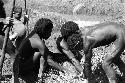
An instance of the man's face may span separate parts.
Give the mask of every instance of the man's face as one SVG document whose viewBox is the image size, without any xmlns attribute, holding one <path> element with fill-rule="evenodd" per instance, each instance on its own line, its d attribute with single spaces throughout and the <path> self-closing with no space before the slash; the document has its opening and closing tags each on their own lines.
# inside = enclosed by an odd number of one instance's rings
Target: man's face
<svg viewBox="0 0 125 83">
<path fill-rule="evenodd" d="M 19 19 L 20 19 L 21 15 L 20 13 L 15 13 L 13 14 L 14 18 Z"/>
</svg>

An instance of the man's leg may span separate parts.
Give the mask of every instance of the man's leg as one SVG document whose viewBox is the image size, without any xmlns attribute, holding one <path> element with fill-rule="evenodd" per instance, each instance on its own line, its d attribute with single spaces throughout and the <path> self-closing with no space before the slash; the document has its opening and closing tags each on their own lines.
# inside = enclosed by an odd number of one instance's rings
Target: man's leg
<svg viewBox="0 0 125 83">
<path fill-rule="evenodd" d="M 19 62 L 20 60 L 18 55 L 17 55 L 13 63 L 13 69 L 14 79 L 14 83 L 19 83 L 19 78 L 18 80 L 19 74 Z"/>
<path fill-rule="evenodd" d="M 114 44 L 115 48 L 114 46 L 113 49 L 114 51 L 109 55 L 106 56 L 104 60 L 102 65 L 104 70 L 105 71 L 110 83 L 116 83 L 116 72 L 115 71 L 111 66 L 112 61 L 115 59 L 118 60 L 114 57 L 119 57 L 123 51 L 123 49 L 124 51 L 123 46 L 121 46 L 119 42 L 115 42 Z M 122 43 L 122 45 L 123 45 L 123 44 Z M 115 49 L 116 50 L 114 50 L 114 49 Z"/>
<path fill-rule="evenodd" d="M 84 70 L 85 78 L 88 79 L 89 83 L 95 83 L 94 80 L 94 76 L 93 76 L 91 67 L 92 65 L 91 61 L 92 55 L 92 49 L 89 49 L 88 53 L 86 54 L 85 55 L 85 65 Z"/>
<path fill-rule="evenodd" d="M 41 55 L 40 61 L 40 65 L 38 77 L 41 78 L 43 74 L 43 70 L 44 66 L 43 68 L 44 64 L 45 60 L 44 59 Z"/>
<path fill-rule="evenodd" d="M 116 73 L 114 69 L 113 68 L 112 66 L 111 68 L 111 64 L 113 57 L 111 55 L 107 55 L 104 61 L 103 62 L 102 66 L 108 78 L 110 83 L 116 83 Z"/>
<path fill-rule="evenodd" d="M 125 81 L 125 64 L 120 57 L 120 56 L 114 58 L 116 59 L 112 62 L 117 65 L 119 69 L 122 74 L 122 77 L 119 78 L 118 76 L 118 79 L 119 83 L 124 83 Z"/>
</svg>

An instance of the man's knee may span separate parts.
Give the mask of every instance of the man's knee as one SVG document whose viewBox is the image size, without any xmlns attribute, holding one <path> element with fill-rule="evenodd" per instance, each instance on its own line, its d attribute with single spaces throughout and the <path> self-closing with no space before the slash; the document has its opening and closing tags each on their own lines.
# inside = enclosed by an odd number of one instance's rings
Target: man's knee
<svg viewBox="0 0 125 83">
<path fill-rule="evenodd" d="M 33 58 L 34 63 L 35 62 L 39 59 L 40 59 L 41 55 L 40 52 L 35 52 Z"/>
<path fill-rule="evenodd" d="M 102 68 L 105 69 L 103 70 L 108 69 L 106 68 L 110 66 L 110 62 L 106 61 L 105 59 L 102 64 Z"/>
</svg>

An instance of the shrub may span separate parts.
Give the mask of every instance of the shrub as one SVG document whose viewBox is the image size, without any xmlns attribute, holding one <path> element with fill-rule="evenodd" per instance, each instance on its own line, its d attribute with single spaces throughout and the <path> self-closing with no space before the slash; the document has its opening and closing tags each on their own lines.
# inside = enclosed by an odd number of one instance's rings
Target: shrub
<svg viewBox="0 0 125 83">
<path fill-rule="evenodd" d="M 81 14 L 94 15 L 102 15 L 111 16 L 115 16 L 120 13 L 124 11 L 124 8 L 122 3 L 118 0 L 84 0 L 83 4 L 84 2 L 84 9 L 82 6 L 82 9 L 78 12 L 81 12 Z"/>
</svg>

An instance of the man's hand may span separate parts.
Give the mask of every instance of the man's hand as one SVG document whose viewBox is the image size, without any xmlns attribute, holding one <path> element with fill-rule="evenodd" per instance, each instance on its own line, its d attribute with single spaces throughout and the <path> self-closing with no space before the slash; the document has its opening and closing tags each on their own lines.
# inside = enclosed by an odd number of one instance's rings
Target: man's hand
<svg viewBox="0 0 125 83">
<path fill-rule="evenodd" d="M 13 23 L 14 19 L 15 18 L 6 17 L 8 18 L 4 19 L 3 23 L 6 25 L 10 23 L 10 22 Z"/>
<path fill-rule="evenodd" d="M 16 38 L 18 34 L 19 33 L 14 33 L 13 35 L 9 36 L 9 39 L 12 41 L 14 41 Z"/>
<path fill-rule="evenodd" d="M 2 30 L 4 32 L 8 26 L 9 25 L 13 25 L 13 20 L 15 19 L 8 17 L 2 20 L 2 21 L 4 24 L 5 25 Z"/>
<path fill-rule="evenodd" d="M 24 15 L 24 22 L 22 23 L 26 24 L 29 20 L 29 17 L 26 13 L 26 15 Z"/>
<path fill-rule="evenodd" d="M 27 15 L 24 15 L 25 18 L 29 19 L 29 15 L 25 14 Z"/>
<path fill-rule="evenodd" d="M 4 18 L 0 18 L 0 22 L 4 22 Z"/>
</svg>

